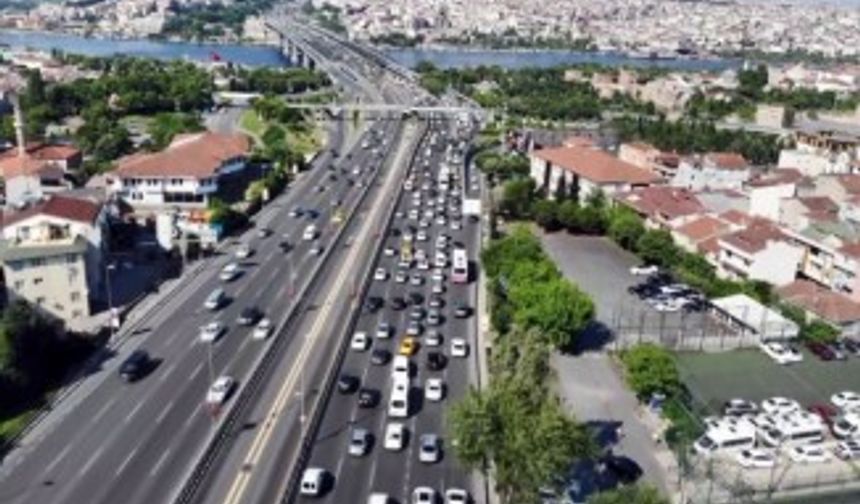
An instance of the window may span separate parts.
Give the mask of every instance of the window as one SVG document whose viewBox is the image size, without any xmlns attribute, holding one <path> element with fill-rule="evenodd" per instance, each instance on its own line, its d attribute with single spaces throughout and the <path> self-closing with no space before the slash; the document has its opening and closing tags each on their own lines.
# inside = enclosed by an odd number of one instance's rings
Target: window
<svg viewBox="0 0 860 504">
<path fill-rule="evenodd" d="M 22 280 L 15 280 L 13 285 L 15 286 L 13 287 L 15 291 L 20 291 L 24 288 L 25 282 Z"/>
<path fill-rule="evenodd" d="M 37 305 L 43 305 L 45 302 L 45 297 L 41 296 L 38 296 L 35 301 Z"/>
<path fill-rule="evenodd" d="M 33 279 L 33 284 L 35 285 L 39 285 L 43 283 L 43 278 L 41 277 L 37 277 Z"/>
<path fill-rule="evenodd" d="M 21 226 L 19 229 L 19 238 L 22 240 L 28 240 L 30 237 L 30 230 L 29 226 Z"/>
<path fill-rule="evenodd" d="M 81 298 L 81 296 L 80 292 L 75 291 L 70 294 L 70 301 L 74 303 L 79 302 Z"/>
<path fill-rule="evenodd" d="M 38 267 L 42 266 L 46 263 L 45 262 L 43 258 L 34 258 L 30 260 L 30 265 L 33 267 Z"/>
<path fill-rule="evenodd" d="M 82 314 L 81 310 L 73 310 L 71 314 L 71 318 L 76 319 L 74 318 L 79 318 L 83 315 Z"/>
<path fill-rule="evenodd" d="M 78 256 L 75 254 L 67 254 L 66 257 L 66 263 L 71 264 L 75 264 L 78 260 Z"/>
<path fill-rule="evenodd" d="M 69 282 L 72 283 L 76 281 L 78 277 L 79 273 L 79 271 L 77 267 L 69 267 L 68 270 L 68 274 Z"/>
</svg>

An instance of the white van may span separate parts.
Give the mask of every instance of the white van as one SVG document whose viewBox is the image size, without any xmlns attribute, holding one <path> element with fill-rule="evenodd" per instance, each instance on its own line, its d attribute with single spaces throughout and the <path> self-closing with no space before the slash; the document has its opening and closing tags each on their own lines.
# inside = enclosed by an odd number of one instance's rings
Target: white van
<svg viewBox="0 0 860 504">
<path fill-rule="evenodd" d="M 850 413 L 836 419 L 833 424 L 833 434 L 838 438 L 843 440 L 860 438 L 860 414 L 856 413 Z"/>
<path fill-rule="evenodd" d="M 326 470 L 314 467 L 309 467 L 304 472 L 300 484 L 300 495 L 317 497 L 322 494 L 327 474 Z"/>
<path fill-rule="evenodd" d="M 409 358 L 403 355 L 396 355 L 393 360 L 392 367 L 392 378 L 396 380 L 400 377 L 404 377 L 409 380 L 410 374 L 410 368 L 411 364 Z"/>
<path fill-rule="evenodd" d="M 311 224 L 306 227 L 303 233 L 303 240 L 308 241 L 314 240 L 318 235 L 318 231 L 315 225 Z"/>
<path fill-rule="evenodd" d="M 405 418 L 408 416 L 409 408 L 409 380 L 401 377 L 395 377 L 388 408 L 388 415 L 393 418 Z"/>
<path fill-rule="evenodd" d="M 774 417 L 772 425 L 761 425 L 757 432 L 758 438 L 764 445 L 772 447 L 782 446 L 791 447 L 824 442 L 826 427 L 821 417 L 810 412 L 803 411 Z"/>
<path fill-rule="evenodd" d="M 721 419 L 709 424 L 709 428 L 704 435 L 697 439 L 694 445 L 695 452 L 701 455 L 709 456 L 719 452 L 735 452 L 755 447 L 756 431 L 755 425 L 742 419 Z"/>
</svg>

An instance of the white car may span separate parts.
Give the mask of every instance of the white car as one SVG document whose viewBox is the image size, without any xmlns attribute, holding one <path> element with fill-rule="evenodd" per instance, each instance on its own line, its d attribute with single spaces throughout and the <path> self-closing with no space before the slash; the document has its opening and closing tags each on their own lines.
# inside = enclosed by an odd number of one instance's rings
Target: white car
<svg viewBox="0 0 860 504">
<path fill-rule="evenodd" d="M 262 318 L 256 325 L 253 331 L 252 338 L 258 340 L 266 339 L 269 335 L 273 329 L 273 325 L 270 319 L 266 318 Z"/>
<path fill-rule="evenodd" d="M 439 282 L 434 282 L 431 291 L 434 294 L 444 294 L 446 290 L 446 289 L 443 283 Z"/>
<path fill-rule="evenodd" d="M 462 227 L 461 222 L 458 220 L 451 220 L 450 223 L 450 227 L 451 229 L 456 231 L 461 229 Z"/>
<path fill-rule="evenodd" d="M 384 281 L 386 280 L 388 276 L 386 270 L 383 268 L 377 268 L 375 271 L 374 276 L 374 280 L 379 281 Z"/>
<path fill-rule="evenodd" d="M 839 408 L 845 411 L 860 409 L 860 394 L 852 391 L 844 391 L 831 395 L 831 401 L 832 403 Z"/>
<path fill-rule="evenodd" d="M 831 458 L 830 453 L 821 446 L 819 445 L 804 445 L 794 447 L 789 450 L 788 453 L 791 460 L 796 463 L 821 463 L 828 462 Z"/>
<path fill-rule="evenodd" d="M 405 427 L 403 423 L 391 422 L 386 427 L 383 447 L 387 450 L 394 451 L 399 451 L 403 449 L 405 442 Z"/>
<path fill-rule="evenodd" d="M 366 332 L 361 331 L 355 333 L 352 338 L 350 345 L 351 349 L 359 352 L 363 352 L 368 349 L 370 344 L 370 340 Z"/>
<path fill-rule="evenodd" d="M 433 272 L 431 278 L 433 281 L 438 282 L 444 282 L 445 280 L 445 275 L 442 268 L 436 268 Z"/>
<path fill-rule="evenodd" d="M 469 501 L 469 495 L 467 491 L 463 489 L 455 488 L 451 488 L 445 491 L 445 504 L 467 504 Z"/>
<path fill-rule="evenodd" d="M 752 449 L 742 450 L 736 457 L 737 462 L 743 467 L 750 468 L 772 468 L 776 463 L 776 458 L 773 452 L 767 450 L 754 448 Z"/>
<path fill-rule="evenodd" d="M 402 271 L 397 271 L 394 278 L 396 283 L 406 283 L 408 278 L 406 272 Z"/>
<path fill-rule="evenodd" d="M 239 275 L 240 271 L 239 264 L 231 262 L 224 266 L 220 272 L 219 277 L 222 281 L 229 282 L 235 279 Z"/>
<path fill-rule="evenodd" d="M 656 274 L 659 272 L 659 268 L 655 265 L 649 265 L 645 266 L 634 266 L 630 268 L 630 274 L 637 276 L 648 276 Z"/>
<path fill-rule="evenodd" d="M 246 244 L 242 244 L 236 249 L 235 256 L 240 259 L 247 259 L 253 254 L 253 250 Z"/>
<path fill-rule="evenodd" d="M 801 353 L 789 346 L 778 342 L 764 342 L 759 344 L 760 349 L 773 360 L 779 364 L 784 365 L 800 362 L 804 359 Z"/>
<path fill-rule="evenodd" d="M 440 333 L 435 330 L 430 330 L 427 334 L 423 339 L 424 341 L 424 345 L 428 347 L 436 347 L 441 346 L 442 342 L 442 337 Z"/>
<path fill-rule="evenodd" d="M 208 404 L 219 405 L 224 403 L 230 394 L 235 384 L 233 378 L 226 376 L 219 376 L 211 386 L 207 392 L 206 401 Z"/>
<path fill-rule="evenodd" d="M 782 415 L 800 411 L 801 407 L 799 403 L 792 399 L 777 396 L 766 399 L 762 402 L 761 407 L 764 412 L 769 415 Z"/>
<path fill-rule="evenodd" d="M 423 463 L 432 464 L 438 462 L 441 458 L 441 442 L 439 438 L 436 434 L 428 433 L 420 436 L 419 447 L 419 461 Z"/>
<path fill-rule="evenodd" d="M 442 400 L 444 396 L 444 384 L 441 378 L 428 378 L 425 383 L 425 398 L 429 401 L 437 402 Z"/>
<path fill-rule="evenodd" d="M 384 250 L 384 255 L 387 256 L 395 256 L 396 254 L 396 250 L 392 247 L 386 247 Z"/>
<path fill-rule="evenodd" d="M 429 487 L 416 487 L 412 493 L 412 497 L 411 504 L 436 504 L 438 497 L 437 492 L 433 489 Z"/>
<path fill-rule="evenodd" d="M 210 343 L 216 341 L 226 329 L 224 325 L 219 321 L 213 321 L 200 328 L 199 337 L 200 341 Z"/>
<path fill-rule="evenodd" d="M 459 357 L 464 358 L 468 356 L 469 348 L 467 342 L 462 338 L 452 338 L 451 343 L 451 355 L 454 357 Z"/>
<path fill-rule="evenodd" d="M 426 231 L 422 230 L 419 230 L 416 235 L 416 240 L 420 242 L 423 242 L 428 240 L 428 236 Z"/>
<path fill-rule="evenodd" d="M 383 339 L 390 338 L 391 336 L 392 330 L 391 326 L 388 322 L 382 321 L 377 326 L 376 334 L 376 338 Z"/>
</svg>

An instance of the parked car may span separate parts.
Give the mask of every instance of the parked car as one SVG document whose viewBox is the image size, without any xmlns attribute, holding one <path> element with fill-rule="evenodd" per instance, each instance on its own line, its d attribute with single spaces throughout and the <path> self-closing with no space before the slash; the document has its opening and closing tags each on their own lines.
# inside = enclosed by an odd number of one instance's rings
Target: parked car
<svg viewBox="0 0 860 504">
<path fill-rule="evenodd" d="M 836 359 L 836 355 L 831 348 L 827 345 L 823 343 L 814 341 L 811 341 L 806 343 L 807 348 L 814 354 L 822 360 L 826 361 L 830 361 Z"/>
<path fill-rule="evenodd" d="M 759 348 L 767 355 L 777 363 L 783 365 L 787 365 L 800 362 L 803 360 L 802 354 L 790 346 L 786 344 L 778 342 L 763 342 L 759 344 Z"/>
<path fill-rule="evenodd" d="M 734 398 L 736 399 L 731 399 L 725 402 L 723 409 L 724 416 L 734 416 L 753 415 L 757 413 L 759 409 L 757 404 L 751 401 L 744 399 Z"/>
<path fill-rule="evenodd" d="M 830 454 L 820 445 L 804 445 L 791 448 L 788 452 L 789 457 L 793 462 L 806 464 L 813 463 L 822 463 L 830 460 Z"/>
<path fill-rule="evenodd" d="M 766 413 L 770 415 L 779 415 L 791 413 L 801 410 L 800 404 L 795 400 L 783 397 L 776 396 L 763 400 L 760 408 Z"/>
<path fill-rule="evenodd" d="M 844 411 L 860 409 L 860 394 L 853 391 L 842 391 L 832 395 L 830 399 L 833 404 Z"/>
<path fill-rule="evenodd" d="M 756 448 L 743 450 L 736 457 L 737 462 L 743 467 L 750 468 L 772 468 L 776 463 L 776 458 L 773 452 L 764 449 Z"/>
<path fill-rule="evenodd" d="M 834 449 L 834 454 L 839 458 L 843 460 L 851 460 L 860 458 L 860 441 L 854 440 L 840 441 Z"/>
<path fill-rule="evenodd" d="M 659 267 L 655 265 L 644 265 L 640 266 L 634 266 L 630 268 L 630 274 L 637 276 L 648 276 L 656 274 L 659 272 Z"/>
<path fill-rule="evenodd" d="M 358 389 L 360 381 L 358 377 L 352 375 L 346 374 L 342 374 L 337 381 L 337 388 L 340 393 L 345 394 L 350 394 L 354 392 Z"/>
</svg>

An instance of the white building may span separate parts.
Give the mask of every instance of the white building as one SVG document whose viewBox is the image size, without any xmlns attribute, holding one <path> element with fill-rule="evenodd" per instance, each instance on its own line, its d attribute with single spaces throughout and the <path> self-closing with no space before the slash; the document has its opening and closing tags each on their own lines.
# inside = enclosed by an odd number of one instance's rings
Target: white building
<svg viewBox="0 0 860 504">
<path fill-rule="evenodd" d="M 689 157 L 682 159 L 677 171 L 670 182 L 671 186 L 684 188 L 694 191 L 700 191 L 705 189 L 718 190 L 739 190 L 750 178 L 750 167 L 747 161 L 740 154 L 730 153 L 710 153 L 702 156 Z"/>
<path fill-rule="evenodd" d="M 717 259 L 718 273 L 723 277 L 740 280 L 755 280 L 767 282 L 775 286 L 785 285 L 795 280 L 804 252 L 802 248 L 791 243 L 790 239 L 772 223 L 758 219 L 745 228 L 722 236 L 718 238 L 719 249 Z"/>
<path fill-rule="evenodd" d="M 715 315 L 728 323 L 743 333 L 756 335 L 761 340 L 788 339 L 797 338 L 800 329 L 796 323 L 786 318 L 778 312 L 763 305 L 757 301 L 744 294 L 737 294 L 730 296 L 712 300 L 712 310 Z"/>
</svg>

